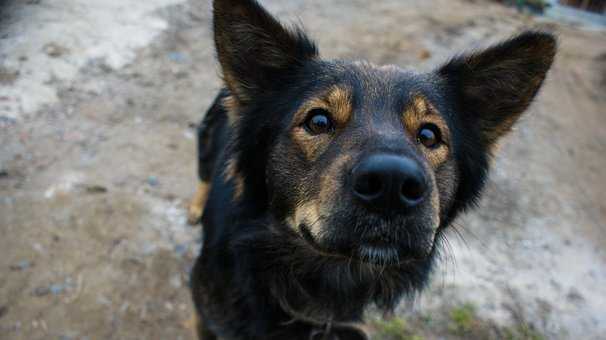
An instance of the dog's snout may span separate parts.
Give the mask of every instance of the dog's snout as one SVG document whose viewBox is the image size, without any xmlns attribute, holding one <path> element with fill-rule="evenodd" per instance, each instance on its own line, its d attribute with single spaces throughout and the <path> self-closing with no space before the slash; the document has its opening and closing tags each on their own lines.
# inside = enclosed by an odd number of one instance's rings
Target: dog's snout
<svg viewBox="0 0 606 340">
<path fill-rule="evenodd" d="M 419 164 L 410 158 L 400 156 L 385 154 L 377 154 L 364 158 L 352 171 L 352 185 L 354 196 L 361 202 L 369 207 L 381 209 L 394 209 L 411 208 L 416 206 L 421 203 L 426 195 L 427 185 L 424 173 Z"/>
</svg>

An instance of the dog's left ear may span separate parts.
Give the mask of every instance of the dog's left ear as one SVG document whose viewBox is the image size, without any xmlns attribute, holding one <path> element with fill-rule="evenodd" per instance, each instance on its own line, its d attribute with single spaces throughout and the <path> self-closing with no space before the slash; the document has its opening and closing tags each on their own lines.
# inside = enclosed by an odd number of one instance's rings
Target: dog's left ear
<svg viewBox="0 0 606 340">
<path fill-rule="evenodd" d="M 480 52 L 461 56 L 452 60 L 437 71 L 438 75 L 447 81 L 448 92 L 454 94 L 458 112 L 464 122 L 479 128 L 484 145 L 490 146 L 509 130 L 532 101 L 540 87 L 553 61 L 556 50 L 556 39 L 551 34 L 531 31 L 521 34 L 507 41 Z"/>
<path fill-rule="evenodd" d="M 224 80 L 230 91 L 236 98 L 239 103 L 245 104 L 257 94 L 269 90 L 278 88 L 308 60 L 317 57 L 317 50 L 314 44 L 305 35 L 302 30 L 297 28 L 289 30 L 284 27 L 255 0 L 215 0 L 213 4 L 214 26 L 214 36 L 219 61 L 222 67 Z"/>
</svg>

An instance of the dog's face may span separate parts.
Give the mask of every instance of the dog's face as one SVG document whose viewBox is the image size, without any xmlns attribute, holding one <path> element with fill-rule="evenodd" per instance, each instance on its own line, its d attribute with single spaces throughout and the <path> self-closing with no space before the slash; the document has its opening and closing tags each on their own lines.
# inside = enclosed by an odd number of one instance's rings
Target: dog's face
<svg viewBox="0 0 606 340">
<path fill-rule="evenodd" d="M 273 180 L 268 183 L 274 212 L 313 246 L 322 251 L 356 257 L 367 262 L 384 264 L 425 259 L 431 253 L 435 234 L 451 203 L 456 187 L 456 166 L 451 147 L 451 124 L 444 112 L 449 112 L 433 89 L 432 79 L 405 72 L 395 67 L 377 67 L 362 63 L 316 62 L 307 69 L 312 74 L 324 75 L 322 80 L 304 78 L 296 85 L 293 97 L 289 97 L 293 104 L 284 114 L 281 125 L 276 128 L 267 166 L 267 177 Z"/>
<path fill-rule="evenodd" d="M 429 262 L 440 233 L 459 212 L 474 202 L 482 187 L 488 167 L 488 160 L 497 140 L 510 129 L 535 96 L 551 64 L 555 51 L 555 39 L 547 34 L 529 32 L 481 52 L 459 57 L 431 73 L 417 74 L 392 66 L 380 67 L 361 62 L 326 61 L 319 58 L 315 47 L 301 31 L 287 31 L 254 1 L 248 0 L 215 1 L 215 39 L 225 81 L 232 95 L 224 102 L 235 130 L 233 157 L 227 170 L 227 178 L 234 181 L 236 200 L 253 197 L 267 201 L 259 204 L 270 210 L 272 215 L 318 251 L 330 256 L 342 256 L 370 264 L 390 265 Z"/>
</svg>

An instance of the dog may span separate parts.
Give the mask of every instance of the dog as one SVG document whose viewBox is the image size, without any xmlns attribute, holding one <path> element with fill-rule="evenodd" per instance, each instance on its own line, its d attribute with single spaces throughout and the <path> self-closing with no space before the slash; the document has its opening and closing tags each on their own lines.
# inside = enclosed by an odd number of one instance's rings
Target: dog
<svg viewBox="0 0 606 340">
<path fill-rule="evenodd" d="M 190 206 L 189 219 L 203 224 L 203 245 L 191 274 L 191 289 L 198 319 L 197 329 L 200 339 L 336 339 L 347 340 L 368 339 L 362 321 L 364 309 L 371 304 L 384 311 L 392 311 L 401 299 L 419 294 L 427 283 L 446 230 L 456 216 L 475 204 L 482 190 L 498 140 L 507 133 L 536 96 L 555 57 L 557 41 L 552 34 L 530 30 L 483 50 L 457 56 L 429 73 L 414 73 L 395 66 L 378 66 L 362 61 L 322 60 L 316 46 L 300 28 L 286 28 L 255 0 L 214 0 L 213 5 L 214 40 L 225 86 L 220 92 L 199 126 L 199 188 Z"/>
</svg>

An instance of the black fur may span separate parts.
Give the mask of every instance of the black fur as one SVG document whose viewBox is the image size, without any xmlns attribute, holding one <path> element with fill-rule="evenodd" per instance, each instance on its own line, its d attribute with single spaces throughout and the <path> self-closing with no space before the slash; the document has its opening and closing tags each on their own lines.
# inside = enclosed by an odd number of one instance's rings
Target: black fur
<svg viewBox="0 0 606 340">
<path fill-rule="evenodd" d="M 552 61 L 555 51 L 555 40 L 550 34 L 529 32 L 485 51 L 456 58 L 433 73 L 413 74 L 394 68 L 383 69 L 368 64 L 321 60 L 313 43 L 298 29 L 287 31 L 254 0 L 214 0 L 215 41 L 226 84 L 200 125 L 199 136 L 200 179 L 210 183 L 211 188 L 202 219 L 204 230 L 203 248 L 192 272 L 191 286 L 196 309 L 202 321 L 200 332 L 210 339 L 217 335 L 226 339 L 365 339 L 365 334 L 351 324 L 361 321 L 364 309 L 372 303 L 385 310 L 392 310 L 403 296 L 411 296 L 420 291 L 427 282 L 440 245 L 442 232 L 460 212 L 475 202 L 484 184 L 493 145 L 513 124 L 535 96 Z M 439 194 L 439 226 L 429 224 L 430 204 L 414 213 L 387 212 L 379 214 L 362 209 L 341 190 L 335 189 L 339 204 L 331 207 L 331 215 L 322 219 L 322 245 L 315 242 L 310 232 L 313 223 L 302 223 L 295 228 L 287 223 L 303 200 L 312 199 L 323 189 L 317 182 L 341 154 L 350 153 L 354 162 L 364 155 L 376 152 L 400 154 L 419 162 L 434 179 L 431 189 Z M 302 104 L 336 85 L 351 90 L 353 117 L 316 160 L 305 158 L 292 140 L 291 122 Z M 448 158 L 436 168 L 431 168 L 416 143 L 405 134 L 399 115 L 411 104 L 414 94 L 420 94 L 435 107 L 451 133 Z M 405 254 L 407 260 L 394 263 L 372 263 L 349 254 L 364 240 L 379 238 L 396 244 L 398 254 Z M 346 188 L 350 163 L 334 174 L 334 181 Z M 392 137 L 366 129 L 365 121 L 381 125 L 381 132 L 390 132 Z M 432 227 L 437 227 L 437 236 L 432 238 Z"/>
</svg>

